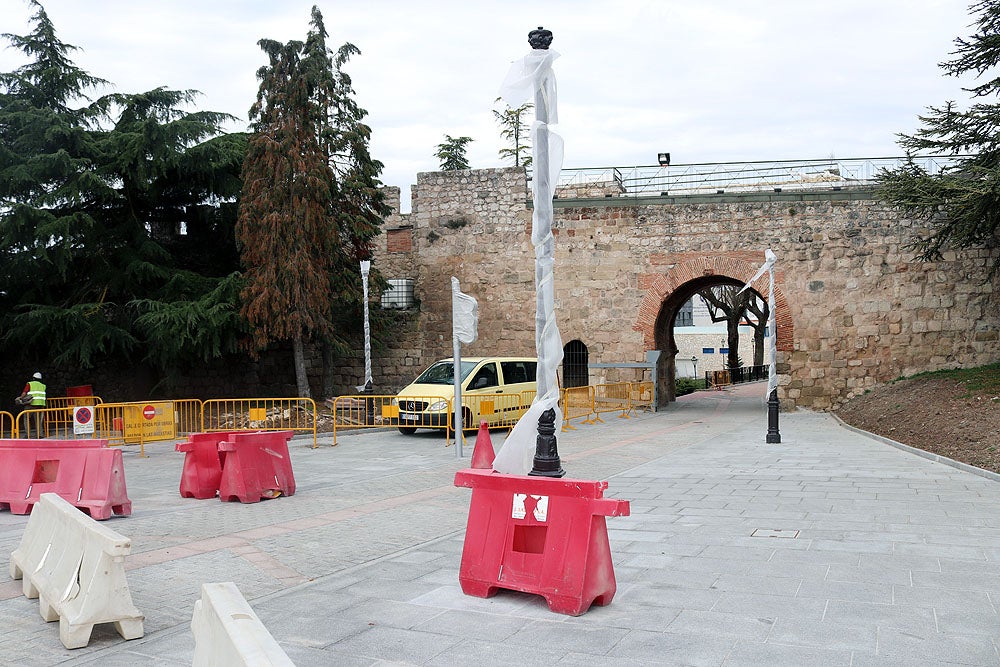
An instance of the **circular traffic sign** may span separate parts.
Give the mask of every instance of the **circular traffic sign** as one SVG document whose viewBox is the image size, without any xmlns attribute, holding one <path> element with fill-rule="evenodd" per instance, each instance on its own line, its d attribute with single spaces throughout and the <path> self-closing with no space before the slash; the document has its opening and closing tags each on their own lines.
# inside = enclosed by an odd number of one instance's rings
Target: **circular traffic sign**
<svg viewBox="0 0 1000 667">
<path fill-rule="evenodd" d="M 74 417 L 77 423 L 86 424 L 90 422 L 92 418 L 92 414 L 89 408 L 85 407 L 81 407 L 74 411 Z"/>
<path fill-rule="evenodd" d="M 143 417 L 148 420 L 152 420 L 155 417 L 156 413 L 154 406 L 150 405 L 146 405 L 143 409 Z"/>
</svg>

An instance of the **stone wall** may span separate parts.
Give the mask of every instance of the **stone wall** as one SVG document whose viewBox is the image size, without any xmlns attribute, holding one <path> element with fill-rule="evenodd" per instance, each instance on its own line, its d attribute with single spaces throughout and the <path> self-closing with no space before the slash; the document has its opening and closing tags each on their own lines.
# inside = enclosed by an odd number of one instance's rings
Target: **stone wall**
<svg viewBox="0 0 1000 667">
<path fill-rule="evenodd" d="M 987 363 L 1000 359 L 1000 303 L 995 282 L 985 282 L 987 268 L 1000 249 L 947 252 L 940 262 L 919 263 L 905 247 L 920 231 L 911 221 L 874 200 L 870 191 L 642 198 L 610 197 L 556 200 L 556 310 L 562 339 L 584 341 L 592 363 L 643 362 L 647 349 L 677 350 L 668 326 L 674 302 L 711 283 L 747 281 L 763 261 L 763 249 L 771 247 L 778 257 L 776 285 L 780 386 L 783 407 L 829 409 L 879 383 L 922 371 Z M 396 240 L 381 247 L 375 262 L 386 278 L 413 278 L 419 304 L 410 336 L 376 364 L 387 385 L 406 384 L 419 369 L 438 358 L 451 356 L 450 276 L 459 277 L 463 290 L 480 300 L 480 338 L 462 349 L 462 354 L 531 354 L 534 349 L 533 251 L 530 240 L 530 194 L 521 168 L 419 174 L 410 213 L 389 218 L 386 238 Z M 753 284 L 762 295 L 767 295 L 767 275 Z"/>
<path fill-rule="evenodd" d="M 611 182 L 561 191 L 555 202 L 556 310 L 562 341 L 582 340 L 593 364 L 644 363 L 646 350 L 662 349 L 658 395 L 668 397 L 675 352 L 682 376 L 690 365 L 690 354 L 670 327 L 674 312 L 698 289 L 722 282 L 743 283 L 755 273 L 768 246 L 776 252 L 779 393 L 783 407 L 831 408 L 877 384 L 922 371 L 983 364 L 1000 360 L 1000 296 L 986 275 L 1000 248 L 949 252 L 938 262 L 918 263 L 905 246 L 922 230 L 863 191 L 628 198 Z M 409 214 L 399 214 L 399 189 L 388 189 L 392 210 L 372 264 L 384 278 L 414 279 L 416 307 L 403 311 L 380 313 L 376 300 L 373 317 L 387 317 L 387 325 L 373 340 L 373 372 L 376 393 L 393 394 L 433 361 L 452 355 L 450 278 L 459 277 L 463 290 L 479 299 L 479 340 L 462 348 L 462 356 L 534 354 L 534 254 L 530 239 L 531 197 L 523 168 L 419 173 Z M 142 369 L 112 368 L 56 372 L 28 360 L 8 360 L 0 375 L 12 400 L 32 371 L 42 370 L 54 396 L 66 386 L 88 383 L 109 400 L 141 400 L 148 397 L 223 397 L 295 395 L 295 379 L 289 350 L 278 348 L 256 361 L 241 357 L 218 360 L 179 375 L 177 389 L 169 392 L 155 388 L 162 378 Z M 363 345 L 358 334 L 355 355 L 337 360 L 335 394 L 351 394 L 363 378 Z M 592 372 L 592 382 L 647 379 L 640 370 L 607 368 Z M 322 357 L 312 349 L 307 361 L 314 395 L 321 396 Z M 766 274 L 753 287 L 767 296 Z M 753 357 L 749 345 L 739 351 L 746 364 Z"/>
</svg>

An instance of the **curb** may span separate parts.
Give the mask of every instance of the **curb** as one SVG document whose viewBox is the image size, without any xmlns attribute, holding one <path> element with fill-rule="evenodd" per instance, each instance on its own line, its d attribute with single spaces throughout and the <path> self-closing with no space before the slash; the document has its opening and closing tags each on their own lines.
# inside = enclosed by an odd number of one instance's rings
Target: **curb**
<svg viewBox="0 0 1000 667">
<path fill-rule="evenodd" d="M 950 458 L 922 450 L 861 429 L 846 423 L 834 412 L 829 413 L 843 428 L 866 436 L 899 449 L 932 461 L 944 464 L 962 471 L 977 475 L 996 482 L 1000 482 L 1000 474 L 957 461 Z"/>
</svg>

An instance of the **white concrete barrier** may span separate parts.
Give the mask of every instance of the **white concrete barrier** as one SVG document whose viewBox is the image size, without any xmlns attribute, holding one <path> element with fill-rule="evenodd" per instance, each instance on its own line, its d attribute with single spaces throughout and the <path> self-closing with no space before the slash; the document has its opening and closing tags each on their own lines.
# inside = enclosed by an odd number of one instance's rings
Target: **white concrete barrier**
<svg viewBox="0 0 1000 667">
<path fill-rule="evenodd" d="M 43 493 L 33 508 L 18 548 L 11 554 L 10 573 L 13 579 L 23 578 L 22 590 L 27 598 L 39 598 L 39 612 L 44 620 L 60 622 L 60 640 L 67 649 L 87 647 L 94 624 L 114 623 L 116 630 L 126 640 L 142 637 L 144 616 L 133 605 L 124 570 L 124 558 L 131 550 L 130 540 L 93 519 L 54 493 Z"/>
<path fill-rule="evenodd" d="M 253 611 L 233 582 L 201 584 L 202 599 L 196 601 L 191 625 L 195 640 L 194 667 L 295 667 L 292 662 Z"/>
</svg>

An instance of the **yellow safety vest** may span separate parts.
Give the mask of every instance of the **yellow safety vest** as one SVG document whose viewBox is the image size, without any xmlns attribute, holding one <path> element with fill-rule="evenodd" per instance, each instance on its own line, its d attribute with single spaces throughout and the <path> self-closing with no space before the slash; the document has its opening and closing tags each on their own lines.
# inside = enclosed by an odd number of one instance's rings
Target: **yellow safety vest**
<svg viewBox="0 0 1000 667">
<path fill-rule="evenodd" d="M 45 406 L 46 402 L 46 385 L 39 381 L 32 380 L 28 382 L 29 389 L 28 394 L 31 397 L 31 406 Z"/>
</svg>

